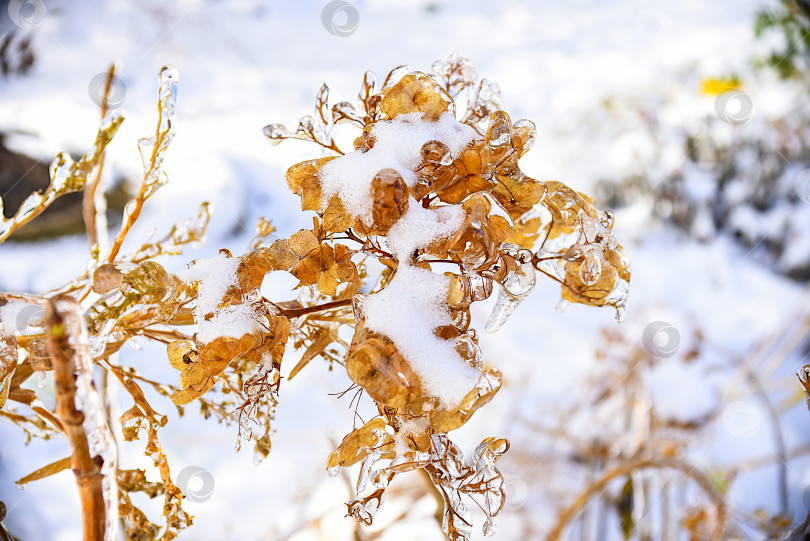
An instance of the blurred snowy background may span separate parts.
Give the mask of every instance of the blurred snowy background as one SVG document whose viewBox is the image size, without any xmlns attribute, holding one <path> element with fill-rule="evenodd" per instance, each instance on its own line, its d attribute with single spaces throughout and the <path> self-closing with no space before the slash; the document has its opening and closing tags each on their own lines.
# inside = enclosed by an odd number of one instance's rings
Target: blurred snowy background
<svg viewBox="0 0 810 541">
<path fill-rule="evenodd" d="M 401 63 L 422 71 L 454 51 L 472 60 L 481 75 L 500 84 L 504 111 L 537 123 L 538 141 L 520 164 L 525 173 L 541 180 L 556 179 L 597 198 L 598 206 L 616 210 L 616 235 L 631 259 L 633 273 L 626 322 L 617 325 L 611 311 L 575 306 L 557 314 L 558 285 L 543 281 L 498 334 L 481 336 L 485 360 L 505 373 L 500 395 L 452 437 L 466 450 L 487 436 L 507 436 L 513 448 L 501 462 L 509 496 L 494 539 L 545 539 L 561 514 L 595 480 L 620 463 L 639 437 L 681 458 L 726 499 L 737 527 L 728 538 L 760 539 L 786 522 L 801 523 L 810 510 L 810 416 L 795 374 L 808 360 L 810 319 L 810 105 L 806 78 L 781 79 L 777 70 L 755 67 L 757 61 L 785 48 L 779 31 L 754 38 L 756 14 L 781 7 L 779 1 L 625 0 L 520 1 L 354 0 L 324 17 L 325 2 L 158 0 L 0 1 L 0 151 L 48 162 L 60 149 L 82 154 L 92 142 L 98 125 L 100 81 L 113 60 L 120 66 L 113 96 L 128 117 L 106 155 L 109 182 L 136 182 L 142 174 L 136 141 L 154 130 L 157 72 L 168 63 L 180 71 L 177 135 L 165 162 L 171 182 L 152 199 L 130 239 L 196 215 L 200 202 L 212 200 L 215 210 L 205 245 L 162 263 L 172 272 L 221 248 L 244 252 L 259 216 L 270 218 L 283 237 L 312 224 L 283 179 L 287 166 L 319 155 L 315 147 L 293 141 L 271 148 L 260 129 L 271 121 L 295 126 L 298 117 L 311 113 L 317 89 L 327 81 L 333 101 L 354 99 L 367 68 L 382 76 Z M 350 385 L 348 378 L 314 361 L 294 381 L 282 383 L 271 455 L 256 465 L 249 449 L 235 453 L 236 427 L 203 420 L 192 408 L 179 420 L 170 401 L 156 397 L 151 403 L 172 418 L 163 436 L 173 473 L 192 466 L 203 470 L 186 490 L 205 493 L 187 503 L 195 524 L 181 539 L 361 539 L 393 522 L 381 539 L 441 539 L 433 498 L 418 475 L 396 481 L 372 527 L 357 534 L 342 502 L 351 499 L 347 482 L 325 475 L 325 458 L 353 423 L 354 405 L 334 395 Z M 696 480 L 675 470 L 653 468 L 617 477 L 575 513 L 566 534 L 572 539 L 623 539 L 622 521 L 635 525 L 629 539 L 675 539 L 697 531 L 712 500 Z M 18 427 L 0 423 L 0 499 L 6 506 L 5 526 L 22 540 L 79 538 L 79 503 L 72 476 L 66 472 L 19 489 L 13 481 L 67 454 L 66 441 L 24 444 Z M 84 272 L 87 238 L 75 234 L 0 244 L 0 290 L 43 292 Z M 121 358 L 149 378 L 174 380 L 161 348 L 146 343 L 141 351 L 125 350 Z M 123 445 L 121 462 L 128 467 L 150 468 L 138 445 Z M 282 277 L 265 285 L 268 298 L 282 300 L 296 281 Z M 19 173 L 2 187 L 4 199 L 12 189 L 27 194 L 39 186 Z M 491 303 L 476 311 L 474 324 L 482 329 Z M 136 501 L 156 521 L 160 504 Z"/>
</svg>

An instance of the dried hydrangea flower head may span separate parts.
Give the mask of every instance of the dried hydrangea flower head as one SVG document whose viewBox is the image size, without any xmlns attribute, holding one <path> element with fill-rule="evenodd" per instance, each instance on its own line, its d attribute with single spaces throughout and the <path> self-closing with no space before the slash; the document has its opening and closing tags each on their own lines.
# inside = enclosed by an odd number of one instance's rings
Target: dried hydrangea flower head
<svg viewBox="0 0 810 541">
<path fill-rule="evenodd" d="M 468 60 L 455 56 L 435 64 L 431 74 L 396 67 L 379 86 L 372 71 L 365 75 L 357 106 L 345 101 L 328 108 L 328 87 L 323 86 L 317 97 L 315 116 L 303 117 L 294 133 L 277 123 L 263 129 L 273 144 L 290 138 L 313 141 L 333 155 L 296 164 L 287 171 L 288 188 L 301 197 L 302 209 L 317 212 L 314 230 L 297 233 L 310 239 L 290 270 L 303 284 L 316 286 L 320 295 L 352 302 L 355 330 L 344 361 L 348 376 L 376 402 L 381 415 L 350 433 L 328 459 L 330 473 L 362 461 L 358 491 L 370 493 L 349 503 L 349 513 L 368 525 L 381 502 L 382 491 L 397 473 L 424 467 L 447 502 L 443 528 L 449 539 L 468 539 L 470 528 L 469 514 L 460 499 L 461 492 L 484 497 L 489 518 L 484 531 L 492 530 L 491 518 L 503 505 L 503 480 L 492 464 L 509 447 L 505 440 L 485 440 L 475 454 L 482 466 L 470 468 L 445 433 L 463 425 L 476 410 L 492 399 L 502 383 L 499 370 L 485 366 L 475 330 L 470 327 L 470 304 L 488 298 L 498 286 L 498 299 L 486 329 L 496 332 L 534 287 L 538 272 L 560 283 L 563 301 L 615 308 L 621 320 L 628 292 L 629 262 L 612 234 L 613 213 L 597 210 L 592 199 L 558 182 L 542 182 L 524 175 L 517 162 L 535 143 L 535 126 L 528 120 L 513 121 L 499 108 L 498 86 L 478 76 Z M 378 258 L 388 269 L 368 294 L 360 293 L 360 276 L 354 262 L 365 256 Z M 349 123 L 361 129 L 352 152 L 341 151 L 331 134 L 334 125 Z M 343 269 L 337 270 L 331 250 L 342 253 Z"/>
</svg>

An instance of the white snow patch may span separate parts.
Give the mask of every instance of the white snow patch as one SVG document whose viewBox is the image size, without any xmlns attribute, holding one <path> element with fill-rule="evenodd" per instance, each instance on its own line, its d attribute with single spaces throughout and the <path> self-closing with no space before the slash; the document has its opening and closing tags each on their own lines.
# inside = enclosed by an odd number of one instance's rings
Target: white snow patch
<svg viewBox="0 0 810 541">
<path fill-rule="evenodd" d="M 218 308 L 228 289 L 237 283 L 237 270 L 240 260 L 221 253 L 212 258 L 194 261 L 189 269 L 177 273 L 178 278 L 187 283 L 198 282 L 197 304 L 193 311 L 195 321 L 198 325 L 197 340 L 204 344 L 223 336 L 239 338 L 257 329 L 257 314 L 250 305 L 235 305 Z M 206 316 L 212 313 L 212 317 L 206 321 Z"/>
<path fill-rule="evenodd" d="M 453 343 L 435 336 L 434 328 L 452 323 L 446 300 L 449 284 L 449 278 L 421 268 L 409 266 L 401 263 L 390 282 L 379 292 L 366 297 L 364 307 L 367 328 L 387 336 L 396 344 L 397 348 L 420 378 L 426 391 L 440 399 L 442 406 L 451 407 L 458 404 L 478 381 L 480 373 L 463 360 L 454 347 Z"/>
<path fill-rule="evenodd" d="M 423 113 L 400 114 L 394 120 L 379 122 L 372 128 L 371 133 L 375 140 L 374 147 L 366 152 L 354 151 L 325 164 L 319 174 L 321 181 L 324 202 L 337 193 L 345 208 L 352 216 L 359 217 L 367 224 L 371 224 L 372 197 L 370 187 L 373 177 L 382 169 L 391 168 L 397 170 L 408 186 L 413 186 L 418 178 L 414 172 L 421 162 L 421 146 L 430 141 L 437 140 L 447 145 L 453 157 L 457 157 L 466 145 L 470 143 L 477 135 L 473 128 L 460 122 L 450 113 L 443 113 L 436 122 L 422 120 Z"/>
<path fill-rule="evenodd" d="M 239 259 L 227 257 L 223 252 L 214 257 L 192 261 L 188 270 L 177 272 L 177 277 L 185 283 L 199 282 L 198 289 L 197 305 L 195 312 L 203 316 L 216 310 L 230 286 L 236 284 Z"/>
<path fill-rule="evenodd" d="M 415 250 L 427 247 L 434 241 L 454 234 L 462 225 L 465 215 L 464 211 L 460 205 L 453 205 L 431 209 L 423 208 L 415 199 L 410 198 L 408 210 L 391 228 L 387 237 L 387 245 L 400 262 L 408 261 L 411 253 Z"/>
<path fill-rule="evenodd" d="M 213 317 L 207 321 L 204 320 L 198 321 L 199 327 L 197 334 L 197 339 L 202 343 L 208 343 L 219 337 L 225 336 L 236 338 L 240 338 L 246 334 L 254 332 L 257 328 L 257 315 L 254 309 L 250 305 L 244 304 L 238 304 L 224 307 L 214 311 Z"/>
</svg>

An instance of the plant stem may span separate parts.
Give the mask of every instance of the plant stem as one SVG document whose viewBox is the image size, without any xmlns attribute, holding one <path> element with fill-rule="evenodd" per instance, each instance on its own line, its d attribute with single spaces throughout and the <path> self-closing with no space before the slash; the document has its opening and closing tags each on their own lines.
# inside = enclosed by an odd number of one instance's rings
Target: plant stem
<svg viewBox="0 0 810 541">
<path fill-rule="evenodd" d="M 95 175 L 88 182 L 83 193 L 83 204 L 82 208 L 84 221 L 87 234 L 90 245 L 93 246 L 99 243 L 98 235 L 103 226 L 106 226 L 106 220 L 103 214 L 104 208 L 97 208 L 96 203 L 96 193 L 103 174 L 104 162 L 104 153 L 101 153 Z M 112 64 L 108 71 L 105 85 L 100 106 L 102 121 L 107 114 L 109 109 L 108 104 L 109 96 L 112 88 L 112 84 L 115 77 L 115 64 Z"/>
<path fill-rule="evenodd" d="M 84 541 L 103 541 L 106 526 L 105 507 L 102 485 L 103 477 L 100 464 L 90 454 L 88 441 L 83 426 L 85 415 L 75 406 L 76 382 L 75 350 L 69 339 L 68 324 L 64 314 L 58 308 L 57 301 L 50 301 L 46 308 L 47 346 L 53 364 L 56 401 L 56 410 L 71 444 L 71 468 L 75 476 L 82 507 Z M 74 335 L 73 340 L 80 339 Z"/>
<path fill-rule="evenodd" d="M 716 520 L 714 531 L 712 537 L 712 541 L 721 541 L 725 532 L 727 513 L 726 505 L 721 495 L 717 492 L 710 479 L 698 471 L 688 462 L 675 458 L 669 458 L 639 455 L 611 469 L 595 482 L 590 484 L 584 492 L 580 494 L 574 502 L 559 515 L 556 523 L 547 537 L 547 541 L 559 541 L 562 537 L 565 527 L 586 504 L 594 496 L 602 492 L 612 480 L 646 468 L 672 469 L 681 471 L 686 476 L 692 478 L 709 497 L 715 506 Z"/>
<path fill-rule="evenodd" d="M 335 301 L 313 306 L 290 309 L 284 309 L 266 299 L 263 299 L 273 305 L 278 314 L 288 318 L 292 318 L 299 317 L 313 313 L 349 306 L 351 305 L 353 299 L 346 299 Z"/>
</svg>

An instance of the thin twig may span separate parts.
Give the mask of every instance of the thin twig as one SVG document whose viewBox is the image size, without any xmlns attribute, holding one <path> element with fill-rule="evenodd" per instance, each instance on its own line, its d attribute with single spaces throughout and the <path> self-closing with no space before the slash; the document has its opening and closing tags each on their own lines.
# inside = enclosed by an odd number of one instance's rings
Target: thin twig
<svg viewBox="0 0 810 541">
<path fill-rule="evenodd" d="M 773 442 L 775 454 L 779 460 L 777 466 L 779 474 L 778 478 L 780 501 L 780 511 L 785 514 L 788 510 L 788 488 L 787 473 L 788 453 L 779 412 L 771 401 L 757 373 L 749 365 L 747 359 L 743 359 L 732 350 L 718 345 L 717 347 L 726 351 L 736 368 L 745 374 L 745 378 L 753 392 L 761 402 L 769 418 L 773 433 Z"/>
<path fill-rule="evenodd" d="M 265 298 L 264 301 L 272 305 L 278 313 L 278 314 L 288 318 L 295 318 L 310 314 L 338 308 L 346 307 L 352 305 L 352 299 L 350 298 L 326 303 L 319 305 L 293 309 L 284 309 L 273 303 Z"/>
<path fill-rule="evenodd" d="M 559 515 L 556 523 L 547 537 L 547 541 L 560 541 L 565 527 L 593 496 L 602 492 L 613 479 L 624 476 L 632 472 L 646 468 L 664 468 L 680 470 L 687 476 L 692 478 L 710 498 L 715 506 L 717 523 L 712 537 L 714 541 L 720 541 L 724 535 L 727 511 L 723 498 L 715 489 L 710 479 L 701 473 L 696 471 L 694 467 L 687 462 L 674 458 L 638 456 L 606 472 L 600 479 L 588 486 L 586 490 L 578 496 L 574 502 Z"/>
<path fill-rule="evenodd" d="M 120 229 L 114 240 L 106 260 L 107 264 L 114 262 L 128 233 L 138 219 L 144 203 L 150 194 L 150 180 L 159 171 L 161 163 L 158 157 L 166 137 L 170 136 L 171 127 L 166 131 L 161 131 L 163 124 L 164 105 L 161 97 L 158 103 L 158 116 L 152 152 L 148 169 L 145 173 L 138 193 L 132 203 L 131 212 L 124 212 L 124 219 Z"/>
<path fill-rule="evenodd" d="M 96 207 L 96 193 L 103 174 L 104 162 L 104 153 L 102 153 L 97 166 L 96 173 L 88 182 L 83 193 L 83 216 L 88 239 L 91 246 L 99 244 L 98 232 L 103 225 L 102 221 L 104 217 L 102 213 L 105 209 Z M 106 81 L 101 100 L 101 115 L 102 121 L 106 116 L 109 109 L 108 104 L 109 96 L 112 88 L 112 84 L 115 77 L 115 64 L 112 64 L 108 71 Z"/>
</svg>

